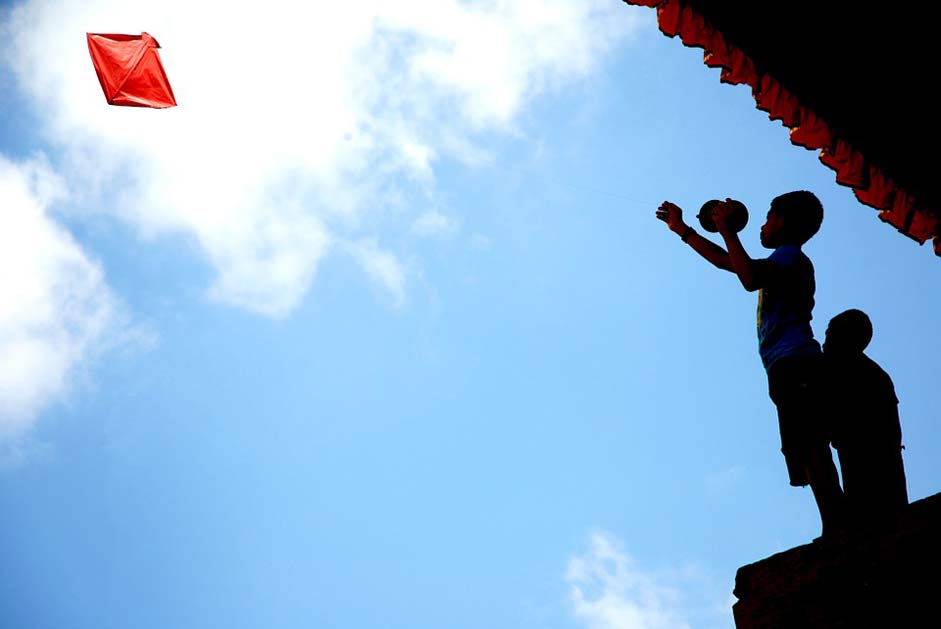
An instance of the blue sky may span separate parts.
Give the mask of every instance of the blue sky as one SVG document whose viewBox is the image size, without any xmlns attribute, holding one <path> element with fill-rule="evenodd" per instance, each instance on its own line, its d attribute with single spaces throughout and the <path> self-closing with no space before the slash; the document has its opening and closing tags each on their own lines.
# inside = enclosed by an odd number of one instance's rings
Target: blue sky
<svg viewBox="0 0 941 629">
<path fill-rule="evenodd" d="M 818 270 L 814 329 L 820 337 L 830 316 L 852 306 L 870 313 L 876 332 L 868 353 L 892 375 L 900 397 L 909 493 L 915 500 L 938 492 L 936 383 L 928 362 L 941 351 L 937 330 L 939 259 L 881 222 L 808 151 L 789 144 L 787 130 L 756 109 L 748 88 L 722 85 L 701 54 L 659 34 L 651 11 L 608 1 L 553 0 L 477 5 L 456 2 L 366 3 L 354 11 L 319 2 L 299 16 L 287 2 L 220 14 L 207 4 L 190 9 L 104 0 L 91 3 L 26 2 L 3 5 L 0 63 L 0 341 L 5 363 L 0 369 L 0 619 L 13 628 L 201 627 L 515 627 L 568 628 L 731 627 L 731 590 L 736 567 L 810 540 L 820 532 L 811 492 L 789 488 L 754 332 L 755 299 L 733 277 L 710 268 L 653 217 L 661 200 L 673 200 L 692 218 L 703 200 L 731 196 L 746 202 L 753 217 L 742 238 L 752 255 L 762 255 L 756 234 L 771 198 L 792 189 L 814 190 L 827 211 L 821 231 L 805 248 Z M 162 112 L 106 105 L 85 48 L 84 32 L 141 32 L 155 35 L 180 107 Z"/>
</svg>

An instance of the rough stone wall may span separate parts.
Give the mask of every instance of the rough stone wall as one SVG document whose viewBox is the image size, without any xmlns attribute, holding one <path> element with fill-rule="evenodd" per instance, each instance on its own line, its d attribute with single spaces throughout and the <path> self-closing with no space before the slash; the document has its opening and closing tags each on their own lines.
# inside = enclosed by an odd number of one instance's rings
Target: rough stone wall
<svg viewBox="0 0 941 629">
<path fill-rule="evenodd" d="M 816 628 L 864 629 L 873 628 L 941 627 L 941 493 L 910 504 L 903 513 L 881 530 L 847 536 L 837 541 L 827 542 L 822 541 L 797 547 L 740 568 L 737 573 L 734 594 L 739 600 L 732 606 L 737 629 Z"/>
</svg>

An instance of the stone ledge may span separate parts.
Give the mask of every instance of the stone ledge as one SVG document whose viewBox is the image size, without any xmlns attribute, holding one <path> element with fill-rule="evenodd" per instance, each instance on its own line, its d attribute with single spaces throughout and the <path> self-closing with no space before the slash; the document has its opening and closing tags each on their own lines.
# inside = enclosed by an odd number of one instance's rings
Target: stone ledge
<svg viewBox="0 0 941 629">
<path fill-rule="evenodd" d="M 734 593 L 739 600 L 732 606 L 737 629 L 802 628 L 880 628 L 941 626 L 941 514 L 941 493 L 910 504 L 902 514 L 879 532 L 849 537 L 838 542 L 817 542 L 797 547 L 740 568 L 737 572 Z"/>
</svg>

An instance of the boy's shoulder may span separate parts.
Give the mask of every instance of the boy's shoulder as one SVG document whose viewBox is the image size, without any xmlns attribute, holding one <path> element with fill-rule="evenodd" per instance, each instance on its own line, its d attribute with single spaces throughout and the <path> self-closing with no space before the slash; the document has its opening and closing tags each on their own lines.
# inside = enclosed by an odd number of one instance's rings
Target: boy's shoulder
<svg viewBox="0 0 941 629">
<path fill-rule="evenodd" d="M 823 352 L 824 359 L 833 380 L 845 389 L 857 392 L 857 394 L 868 398 L 877 397 L 892 398 L 897 404 L 898 400 L 891 376 L 874 360 L 862 352 L 845 356 L 833 356 Z"/>
<path fill-rule="evenodd" d="M 815 270 L 812 262 L 803 252 L 800 246 L 788 244 L 776 248 L 768 257 L 759 263 L 762 287 L 770 287 L 784 283 L 789 284 L 795 283 L 812 286 L 815 280 Z"/>
<path fill-rule="evenodd" d="M 788 267 L 797 264 L 804 263 L 812 266 L 810 259 L 803 251 L 800 245 L 792 244 L 784 244 L 774 249 L 767 259 L 781 266 Z"/>
</svg>

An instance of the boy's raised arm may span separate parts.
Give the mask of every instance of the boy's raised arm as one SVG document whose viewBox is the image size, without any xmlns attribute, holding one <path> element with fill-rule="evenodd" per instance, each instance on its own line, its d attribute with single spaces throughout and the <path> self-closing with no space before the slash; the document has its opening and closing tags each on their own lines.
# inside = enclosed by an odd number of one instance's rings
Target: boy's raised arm
<svg viewBox="0 0 941 629">
<path fill-rule="evenodd" d="M 683 221 L 681 208 L 668 201 L 664 201 L 656 212 L 656 217 L 666 223 L 671 231 L 679 235 L 684 242 L 705 259 L 718 268 L 727 271 L 734 272 L 730 259 L 729 253 L 716 244 L 700 235 Z"/>
<path fill-rule="evenodd" d="M 717 205 L 712 215 L 713 220 L 728 249 L 728 257 L 731 269 L 738 277 L 744 288 L 749 291 L 754 291 L 764 287 L 769 279 L 777 269 L 777 265 L 766 259 L 755 260 L 750 257 L 745 250 L 736 232 L 729 228 L 728 221 L 732 213 L 732 209 L 729 203 L 732 199 L 727 199 L 726 201 Z"/>
</svg>

